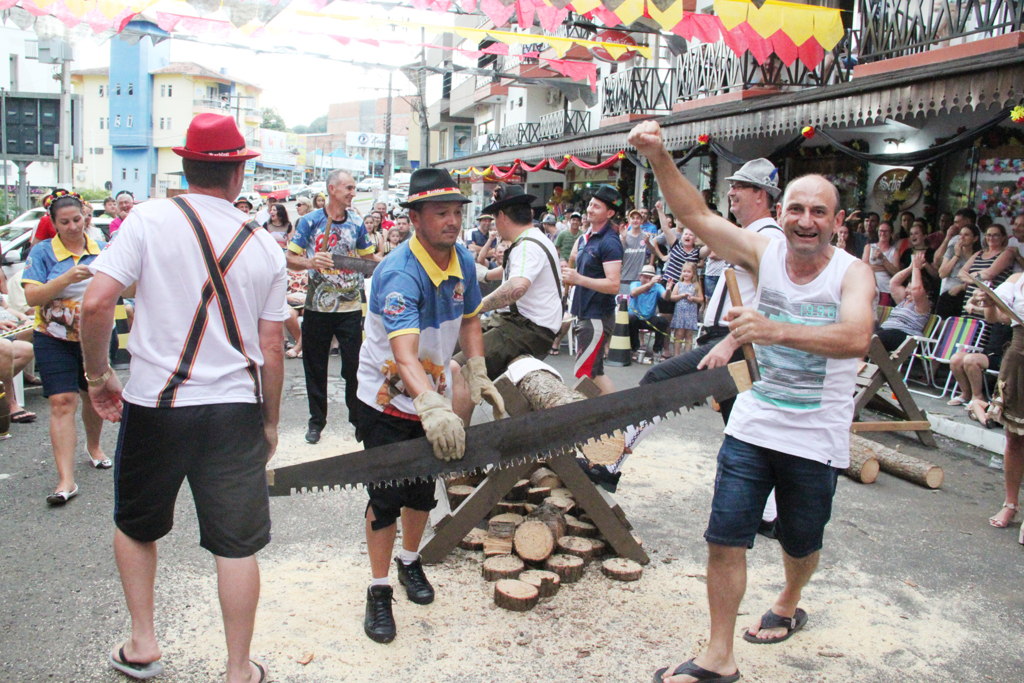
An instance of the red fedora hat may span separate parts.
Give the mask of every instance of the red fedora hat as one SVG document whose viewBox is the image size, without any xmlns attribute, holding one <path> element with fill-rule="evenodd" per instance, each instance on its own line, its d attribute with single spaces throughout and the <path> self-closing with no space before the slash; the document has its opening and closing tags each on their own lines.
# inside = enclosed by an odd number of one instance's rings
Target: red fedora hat
<svg viewBox="0 0 1024 683">
<path fill-rule="evenodd" d="M 188 128 L 184 147 L 174 147 L 173 151 L 178 155 L 187 159 L 212 162 L 239 162 L 257 157 L 261 153 L 248 150 L 244 139 L 232 117 L 204 112 L 194 117 Z"/>
</svg>

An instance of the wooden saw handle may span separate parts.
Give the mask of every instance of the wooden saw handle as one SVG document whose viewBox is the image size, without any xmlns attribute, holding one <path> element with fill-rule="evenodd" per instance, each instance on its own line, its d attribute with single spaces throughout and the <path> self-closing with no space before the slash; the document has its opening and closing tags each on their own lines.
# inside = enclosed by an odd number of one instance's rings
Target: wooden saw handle
<svg viewBox="0 0 1024 683">
<path fill-rule="evenodd" d="M 724 270 L 724 275 L 732 307 L 739 307 L 743 306 L 742 298 L 739 290 L 734 268 L 728 268 Z M 760 377 L 758 367 L 754 350 L 752 344 L 744 344 L 741 346 L 747 365 L 751 380 L 753 382 L 759 381 Z"/>
</svg>

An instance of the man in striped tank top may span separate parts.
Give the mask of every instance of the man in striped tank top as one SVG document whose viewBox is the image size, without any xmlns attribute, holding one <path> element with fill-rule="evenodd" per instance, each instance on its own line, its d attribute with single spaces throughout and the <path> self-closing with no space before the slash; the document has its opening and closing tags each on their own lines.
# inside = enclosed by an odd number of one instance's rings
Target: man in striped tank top
<svg viewBox="0 0 1024 683">
<path fill-rule="evenodd" d="M 776 210 L 786 241 L 741 230 L 708 210 L 697 190 L 682 177 L 663 144 L 659 124 L 650 120 L 635 127 L 628 140 L 649 160 L 673 213 L 721 257 L 759 276 L 756 300 L 729 311 L 726 318 L 737 343 L 755 345 L 761 379 L 736 400 L 719 454 L 712 510 L 705 535 L 709 548 L 707 580 L 711 623 L 709 646 L 699 655 L 675 668 L 658 670 L 654 680 L 672 683 L 711 681 L 730 683 L 740 678 L 733 651 L 736 615 L 746 587 L 746 552 L 752 546 L 766 499 L 774 486 L 778 505 L 777 537 L 782 547 L 786 584 L 772 607 L 744 633 L 744 640 L 764 644 L 781 642 L 806 623 L 807 613 L 797 608 L 802 592 L 817 566 L 839 472 L 849 464 L 849 436 L 858 359 L 866 353 L 872 335 L 874 282 L 869 266 L 829 244 L 833 233 L 844 221 L 836 188 L 822 176 L 808 175 L 790 182 Z"/>
</svg>

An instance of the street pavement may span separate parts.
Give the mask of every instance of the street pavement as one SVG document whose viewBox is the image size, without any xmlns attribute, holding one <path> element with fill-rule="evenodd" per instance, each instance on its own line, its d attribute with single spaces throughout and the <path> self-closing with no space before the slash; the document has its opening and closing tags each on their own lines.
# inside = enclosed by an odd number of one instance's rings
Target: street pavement
<svg viewBox="0 0 1024 683">
<path fill-rule="evenodd" d="M 883 474 L 874 485 L 862 486 L 841 476 L 819 574 L 804 595 L 820 606 L 874 590 L 886 594 L 885 605 L 911 633 L 949 642 L 948 655 L 935 663 L 935 644 L 905 642 L 884 652 L 884 669 L 867 667 L 845 680 L 1022 681 L 1024 643 L 1024 549 L 1016 543 L 1018 528 L 995 530 L 985 522 L 1002 501 L 1002 473 L 987 468 L 988 454 L 939 437 L 939 449 L 923 449 L 913 438 L 889 434 L 877 438 L 906 452 L 927 458 L 946 469 L 943 489 L 931 492 Z M 56 482 L 48 433 L 48 409 L 39 389 L 30 389 L 26 407 L 40 415 L 35 425 L 13 425 L 12 438 L 0 444 L 0 682 L 122 681 L 104 662 L 111 647 L 128 636 L 128 620 L 111 548 L 113 497 L 112 472 L 93 470 L 86 464 L 81 426 L 76 467 L 81 494 L 62 508 L 48 508 L 44 500 Z M 273 542 L 259 555 L 265 574 L 262 615 L 286 598 L 315 603 L 336 601 L 361 616 L 365 557 L 362 526 L 365 492 L 355 491 L 272 499 Z M 196 612 L 216 614 L 212 558 L 198 546 L 198 531 L 188 489 L 184 486 L 178 498 L 175 529 L 159 543 L 160 567 L 157 577 L 157 627 L 169 666 L 165 681 L 222 681 L 223 642 L 218 635 L 194 645 L 206 626 Z M 626 512 L 654 558 L 686 560 L 698 568 L 706 555 L 701 534 L 707 519 L 710 485 L 677 498 L 653 495 L 650 482 L 628 463 L 621 487 Z M 282 419 L 282 457 L 312 458 L 336 454 L 340 446 L 352 447 L 352 429 L 345 420 L 340 381 L 333 381 L 328 428 L 319 447 L 301 443 L 307 416 L 301 361 L 287 360 Z M 673 471 L 674 458 L 697 457 L 709 469 L 721 437 L 720 417 L 704 407 L 664 422 L 657 438 L 670 446 L 644 458 L 644 467 Z M 677 660 L 700 642 L 669 642 L 640 658 L 626 642 L 613 670 L 587 670 L 587 659 L 563 671 L 551 670 L 538 681 L 587 680 L 599 673 L 602 681 L 649 680 L 652 664 Z M 303 595 L 304 580 L 282 589 L 268 569 L 302 556 L 318 563 L 341 555 L 354 567 L 354 585 L 340 583 L 328 594 Z M 366 641 L 355 616 L 317 650 L 367 651 L 385 666 L 389 651 Z M 832 665 L 850 643 L 835 642 L 838 653 L 802 658 L 780 649 L 792 681 L 840 680 L 819 674 L 816 667 Z M 750 559 L 757 576 L 777 576 L 767 588 L 777 591 L 782 579 L 776 544 L 759 538 Z M 342 680 L 313 673 L 285 655 L 270 656 L 275 681 Z M 450 678 L 405 661 L 409 677 L 419 680 L 494 681 L 485 670 Z M 618 388 L 634 387 L 649 365 L 608 369 Z M 657 579 L 666 568 L 656 560 L 645 573 L 646 591 L 674 591 Z M 549 361 L 568 379 L 572 362 L 564 351 Z M 117 429 L 107 424 L 101 442 L 113 459 Z M 605 616 L 625 622 L 639 618 L 626 605 Z M 702 593 L 690 595 L 692 609 L 706 615 Z M 743 606 L 743 614 L 760 614 L 768 605 L 759 603 Z M 872 626 L 863 626 L 853 640 L 872 641 Z M 339 377 L 338 358 L 331 357 L 331 377 Z M 930 633 L 928 621 L 941 619 L 938 633 Z M 668 610 L 656 621 L 672 623 Z"/>
</svg>

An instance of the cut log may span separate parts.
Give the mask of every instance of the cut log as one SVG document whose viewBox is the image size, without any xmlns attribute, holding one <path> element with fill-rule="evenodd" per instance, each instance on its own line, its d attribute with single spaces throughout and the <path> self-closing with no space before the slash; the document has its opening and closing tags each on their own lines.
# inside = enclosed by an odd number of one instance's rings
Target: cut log
<svg viewBox="0 0 1024 683">
<path fill-rule="evenodd" d="M 512 539 L 517 524 L 515 519 L 509 519 L 509 516 L 503 515 L 498 515 L 490 519 L 488 523 L 488 535 L 494 538 Z M 522 518 L 516 515 L 520 520 Z"/>
<path fill-rule="evenodd" d="M 592 557 L 595 559 L 602 557 L 607 553 L 607 545 L 605 541 L 599 538 L 589 539 L 593 545 L 593 550 Z"/>
<path fill-rule="evenodd" d="M 514 539 L 514 550 L 523 560 L 533 563 L 541 563 L 551 555 L 555 546 L 555 537 L 547 524 L 542 521 L 536 520 L 525 522 L 516 529 Z"/>
<path fill-rule="evenodd" d="M 595 538 L 598 534 L 597 528 L 592 524 L 581 521 L 570 515 L 565 515 L 566 527 L 566 535 L 588 538 Z"/>
<path fill-rule="evenodd" d="M 537 411 L 587 399 L 585 395 L 568 387 L 555 375 L 546 371 L 535 371 L 526 374 L 517 386 L 529 403 L 533 410 Z"/>
<path fill-rule="evenodd" d="M 475 551 L 482 550 L 487 533 L 483 530 L 478 528 L 473 528 L 459 544 L 459 547 L 468 550 Z"/>
<path fill-rule="evenodd" d="M 549 497 L 566 497 L 571 499 L 575 499 L 575 497 L 570 489 L 566 488 L 553 488 L 549 494 Z"/>
<path fill-rule="evenodd" d="M 558 476 L 548 468 L 542 467 L 532 474 L 530 480 L 531 485 L 535 488 L 547 488 L 554 489 L 562 487 L 562 483 Z"/>
<path fill-rule="evenodd" d="M 513 579 L 518 577 L 522 573 L 525 568 L 523 561 L 513 555 L 501 555 L 485 559 L 482 565 L 482 570 L 483 578 L 487 581 L 497 581 L 503 579 Z"/>
<path fill-rule="evenodd" d="M 876 480 L 879 470 L 879 464 L 872 450 L 862 444 L 856 443 L 851 438 L 850 451 L 850 466 L 843 471 L 846 476 L 860 483 L 871 484 Z"/>
<path fill-rule="evenodd" d="M 496 538 L 488 534 L 485 538 L 483 545 L 484 556 L 489 557 L 501 555 L 511 555 L 513 547 L 513 542 L 512 538 Z"/>
<path fill-rule="evenodd" d="M 613 580 L 629 582 L 639 580 L 642 574 L 642 566 L 631 560 L 623 558 L 611 558 L 603 562 L 601 566 L 602 573 Z"/>
<path fill-rule="evenodd" d="M 556 573 L 559 577 L 562 584 L 574 583 L 582 578 L 584 571 L 584 561 L 578 557 L 567 555 L 556 554 L 548 558 L 545 562 L 545 569 Z"/>
<path fill-rule="evenodd" d="M 502 513 L 504 514 L 496 515 L 490 518 L 489 523 L 494 522 L 511 522 L 516 526 L 517 526 L 525 521 L 525 517 L 523 515 L 514 513 Z"/>
<path fill-rule="evenodd" d="M 521 516 L 525 514 L 525 503 L 512 501 L 500 501 L 497 505 L 499 509 L 503 511 L 502 515 L 510 513 Z"/>
<path fill-rule="evenodd" d="M 625 446 L 625 435 L 617 431 L 611 436 L 607 436 L 595 441 L 589 442 L 582 447 L 583 454 L 591 464 L 608 466 L 616 463 L 621 459 Z"/>
<path fill-rule="evenodd" d="M 529 489 L 527 499 L 530 503 L 538 505 L 543 503 L 546 498 L 550 496 L 551 489 L 548 487 L 535 487 Z"/>
<path fill-rule="evenodd" d="M 572 536 L 563 536 L 557 540 L 556 545 L 559 553 L 578 557 L 582 559 L 587 564 L 593 557 L 594 545 L 589 539 Z"/>
<path fill-rule="evenodd" d="M 534 586 L 519 580 L 509 579 L 502 579 L 495 584 L 494 601 L 497 606 L 511 611 L 522 612 L 528 611 L 536 605 L 539 598 L 539 590 Z"/>
<path fill-rule="evenodd" d="M 882 471 L 930 489 L 936 489 L 940 487 L 944 478 L 944 473 L 941 467 L 855 435 L 850 435 L 851 453 L 855 447 L 868 450 L 873 453 Z"/>
<path fill-rule="evenodd" d="M 453 510 L 457 508 L 467 497 L 473 493 L 474 487 L 470 485 L 458 484 L 447 486 L 447 491 L 450 505 Z"/>
<path fill-rule="evenodd" d="M 560 497 L 548 497 L 544 502 L 562 511 L 563 514 L 569 514 L 575 509 L 575 502 L 570 498 L 563 497 L 559 496 Z"/>
<path fill-rule="evenodd" d="M 563 512 L 558 508 L 554 506 L 546 504 L 541 504 L 528 514 L 527 519 L 541 521 L 548 525 L 555 539 L 559 538 L 566 535 L 566 526 Z"/>
<path fill-rule="evenodd" d="M 539 593 L 539 598 L 553 597 L 558 591 L 560 587 L 560 577 L 554 572 L 543 570 L 526 570 L 519 575 L 518 579 L 537 588 Z"/>
<path fill-rule="evenodd" d="M 522 479 L 517 482 L 505 497 L 505 500 L 517 502 L 526 502 L 530 487 L 530 483 L 528 479 Z"/>
</svg>

